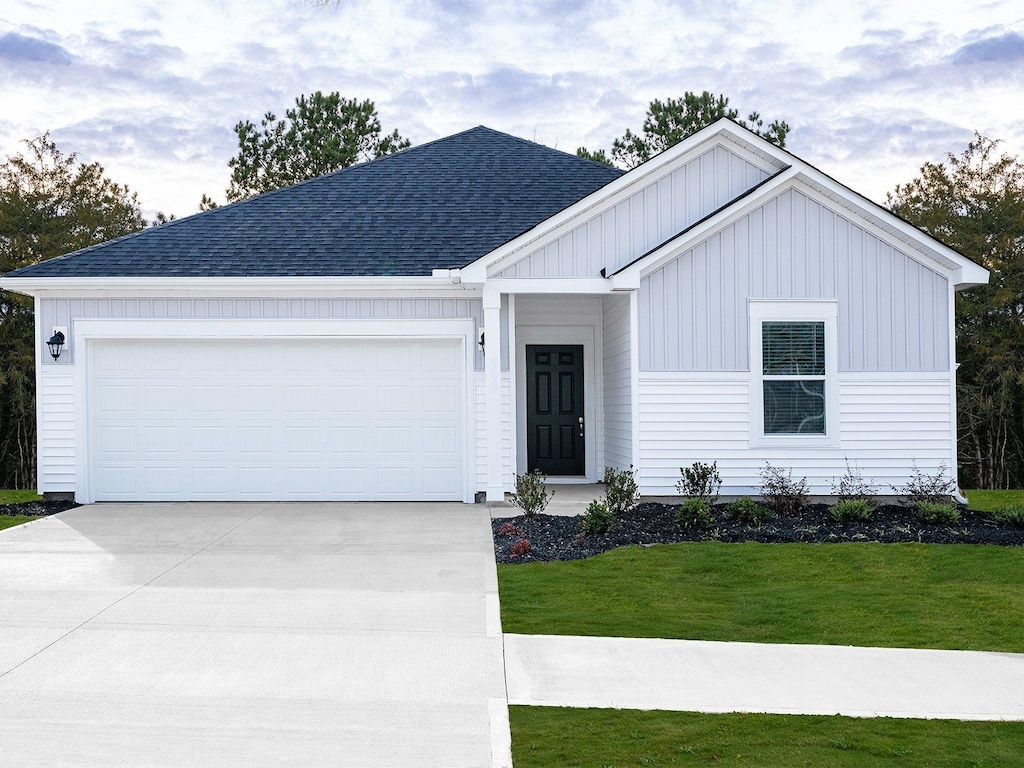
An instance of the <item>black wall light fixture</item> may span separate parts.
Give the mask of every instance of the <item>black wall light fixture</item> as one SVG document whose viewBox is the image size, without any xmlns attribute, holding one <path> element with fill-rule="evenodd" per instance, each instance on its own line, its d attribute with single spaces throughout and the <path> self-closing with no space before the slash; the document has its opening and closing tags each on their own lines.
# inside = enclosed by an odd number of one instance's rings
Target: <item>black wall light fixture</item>
<svg viewBox="0 0 1024 768">
<path fill-rule="evenodd" d="M 480 336 L 478 342 L 479 347 L 482 354 L 485 352 L 485 333 L 481 330 Z"/>
<path fill-rule="evenodd" d="M 60 331 L 55 331 L 51 338 L 47 341 L 47 345 L 52 358 L 56 361 L 60 356 L 63 347 L 65 343 L 65 335 Z"/>
</svg>

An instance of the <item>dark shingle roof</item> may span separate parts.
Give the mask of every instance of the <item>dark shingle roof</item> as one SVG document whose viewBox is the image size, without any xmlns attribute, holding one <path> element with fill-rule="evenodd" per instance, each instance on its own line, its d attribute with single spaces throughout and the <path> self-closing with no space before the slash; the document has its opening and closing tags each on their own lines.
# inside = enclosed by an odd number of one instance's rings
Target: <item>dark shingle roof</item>
<svg viewBox="0 0 1024 768">
<path fill-rule="evenodd" d="M 165 276 L 428 276 L 433 268 L 461 268 L 617 178 L 623 172 L 481 126 L 455 135 L 266 194 L 143 231 L 9 273 L 10 277 Z"/>
</svg>

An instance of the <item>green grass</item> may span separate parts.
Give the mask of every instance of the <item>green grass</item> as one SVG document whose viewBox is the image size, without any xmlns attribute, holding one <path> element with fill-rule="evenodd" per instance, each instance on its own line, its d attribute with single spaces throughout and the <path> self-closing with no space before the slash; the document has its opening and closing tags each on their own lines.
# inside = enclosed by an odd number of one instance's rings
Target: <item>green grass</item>
<svg viewBox="0 0 1024 768">
<path fill-rule="evenodd" d="M 765 768 L 875 768 L 879 766 L 922 768 L 1021 766 L 1024 753 L 1024 723 L 803 716 L 742 714 L 711 715 L 656 711 L 557 708 L 510 706 L 513 760 L 516 768 L 567 766 L 586 768 L 631 768 L 635 766 L 734 766 Z"/>
<path fill-rule="evenodd" d="M 962 492 L 968 500 L 970 510 L 986 512 L 1015 504 L 1024 504 L 1024 490 L 966 490 Z"/>
<path fill-rule="evenodd" d="M 36 516 L 14 515 L 12 516 L 4 515 L 0 515 L 0 530 L 16 526 L 39 518 Z"/>
<path fill-rule="evenodd" d="M 12 504 L 42 500 L 42 497 L 32 490 L 8 490 L 0 489 L 0 505 Z"/>
<path fill-rule="evenodd" d="M 801 643 L 1024 652 L 1024 548 L 965 545 L 878 544 L 776 544 L 701 542 L 647 548 L 627 547 L 581 561 L 498 566 L 503 630 L 515 633 L 668 638 L 779 643 Z"/>
</svg>

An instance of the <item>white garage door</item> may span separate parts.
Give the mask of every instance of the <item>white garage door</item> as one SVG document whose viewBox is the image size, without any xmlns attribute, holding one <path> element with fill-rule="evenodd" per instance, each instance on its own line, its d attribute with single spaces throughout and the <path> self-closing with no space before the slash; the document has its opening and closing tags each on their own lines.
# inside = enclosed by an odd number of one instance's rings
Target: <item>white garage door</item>
<svg viewBox="0 0 1024 768">
<path fill-rule="evenodd" d="M 95 500 L 240 500 L 249 499 L 460 500 L 466 495 L 466 449 L 464 358 L 459 341 L 276 340 L 190 341 L 95 341 L 89 364 L 89 462 Z"/>
</svg>

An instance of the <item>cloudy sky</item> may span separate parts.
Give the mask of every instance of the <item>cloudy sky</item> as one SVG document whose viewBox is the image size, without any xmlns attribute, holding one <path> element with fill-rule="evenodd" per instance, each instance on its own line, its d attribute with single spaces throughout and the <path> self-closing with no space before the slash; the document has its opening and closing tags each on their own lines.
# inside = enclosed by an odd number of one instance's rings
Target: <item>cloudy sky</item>
<svg viewBox="0 0 1024 768">
<path fill-rule="evenodd" d="M 894 184 L 913 178 L 922 162 L 963 150 L 975 130 L 1004 141 L 1007 152 L 1024 155 L 1024 5 L 1018 0 L 840 0 L 777 2 L 770 0 L 505 0 L 179 0 L 172 2 L 97 0 L 5 0 L 0 7 L 0 158 L 19 151 L 20 141 L 50 130 L 60 149 L 103 164 L 112 178 L 135 189 L 146 213 L 191 214 L 204 192 L 222 200 L 228 180 L 227 160 L 237 151 L 234 123 L 273 111 L 280 116 L 299 94 L 322 90 L 375 101 L 385 130 L 396 129 L 417 144 L 481 124 L 570 152 L 580 145 L 604 149 L 627 128 L 639 129 L 649 100 L 708 90 L 729 96 L 734 107 L 791 123 L 788 149 L 880 203 Z"/>
</svg>

